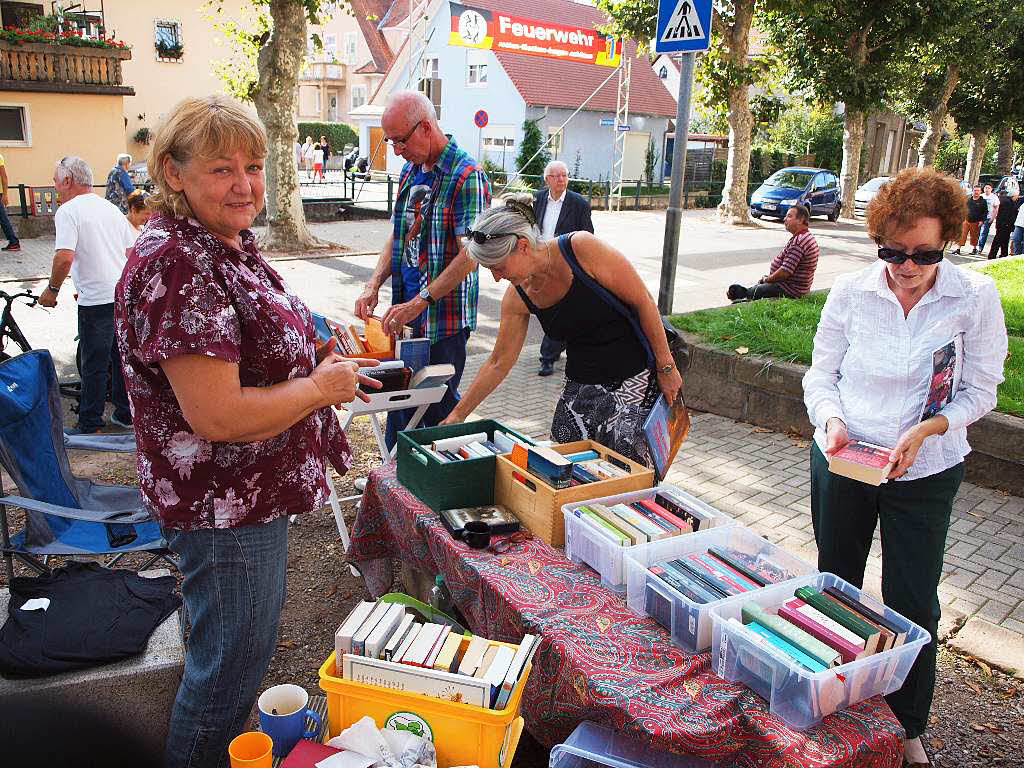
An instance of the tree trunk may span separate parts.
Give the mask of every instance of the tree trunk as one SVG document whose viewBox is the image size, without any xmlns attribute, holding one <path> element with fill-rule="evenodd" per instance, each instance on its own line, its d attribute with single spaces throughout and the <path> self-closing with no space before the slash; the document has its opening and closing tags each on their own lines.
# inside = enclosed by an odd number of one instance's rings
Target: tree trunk
<svg viewBox="0 0 1024 768">
<path fill-rule="evenodd" d="M 750 109 L 748 83 L 742 82 L 730 86 L 727 90 L 729 134 L 728 159 L 722 200 L 718 208 L 720 220 L 733 224 L 750 224 L 747 187 L 748 183 L 753 117 Z M 729 43 L 729 58 L 734 67 L 744 72 L 748 69 L 749 36 L 754 8 L 754 0 L 737 0 L 734 5 L 734 21 L 726 30 Z"/>
<path fill-rule="evenodd" d="M 841 215 L 852 219 L 855 214 L 855 194 L 858 184 L 860 159 L 864 138 L 866 111 L 852 109 L 847 106 L 844 118 L 843 151 L 843 157 L 840 175 L 841 198 L 842 202 Z"/>
<path fill-rule="evenodd" d="M 1013 128 L 1009 125 L 1003 125 L 1000 131 L 999 140 L 999 146 L 997 160 L 997 173 L 1008 175 L 1012 171 L 1014 149 L 1013 144 Z"/>
<path fill-rule="evenodd" d="M 920 144 L 918 167 L 929 167 L 933 165 L 938 146 L 942 133 L 944 123 L 948 114 L 948 102 L 959 80 L 959 65 L 950 63 L 947 67 L 943 84 L 931 109 L 928 117 L 927 128 Z"/>
<path fill-rule="evenodd" d="M 259 51 L 257 61 L 259 81 L 253 99 L 257 113 L 266 128 L 268 136 L 268 154 L 266 165 L 267 233 L 260 244 L 264 249 L 272 251 L 302 251 L 327 245 L 310 233 L 306 225 L 300 194 L 294 147 L 297 137 L 294 118 L 298 78 L 306 49 L 307 21 L 302 0 L 270 0 L 270 10 L 274 29 L 268 41 Z"/>
<path fill-rule="evenodd" d="M 968 153 L 966 171 L 965 169 L 964 180 L 972 185 L 977 184 L 984 158 L 984 152 L 988 137 L 988 131 L 979 129 L 972 132 L 970 146 Z"/>
</svg>

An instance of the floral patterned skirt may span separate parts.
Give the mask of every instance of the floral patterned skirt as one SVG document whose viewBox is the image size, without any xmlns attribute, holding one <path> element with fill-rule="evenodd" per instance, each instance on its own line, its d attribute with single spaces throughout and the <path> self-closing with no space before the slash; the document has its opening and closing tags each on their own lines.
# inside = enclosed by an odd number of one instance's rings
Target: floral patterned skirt
<svg viewBox="0 0 1024 768">
<path fill-rule="evenodd" d="M 650 466 L 649 451 L 643 432 L 643 424 L 655 402 L 660 391 L 656 379 L 648 369 L 625 380 L 606 384 L 583 384 L 567 379 L 554 411 L 551 432 L 552 439 L 556 444 L 588 439 L 593 440 L 631 459 Z"/>
</svg>

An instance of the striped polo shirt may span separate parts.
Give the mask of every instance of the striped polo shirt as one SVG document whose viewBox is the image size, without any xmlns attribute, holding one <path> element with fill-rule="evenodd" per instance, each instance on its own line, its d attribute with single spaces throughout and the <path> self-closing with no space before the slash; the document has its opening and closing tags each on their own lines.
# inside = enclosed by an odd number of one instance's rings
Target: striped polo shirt
<svg viewBox="0 0 1024 768">
<path fill-rule="evenodd" d="M 778 282 L 784 293 L 791 298 L 798 298 L 808 293 L 811 288 L 819 254 L 819 248 L 816 240 L 808 229 L 800 233 L 792 236 L 785 247 L 771 262 L 769 274 L 782 267 L 791 272 L 791 276 Z"/>
</svg>

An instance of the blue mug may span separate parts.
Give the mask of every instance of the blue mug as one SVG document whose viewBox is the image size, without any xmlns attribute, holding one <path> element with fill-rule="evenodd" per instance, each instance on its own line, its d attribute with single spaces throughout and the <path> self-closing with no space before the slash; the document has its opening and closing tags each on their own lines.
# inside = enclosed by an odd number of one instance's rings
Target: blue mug
<svg viewBox="0 0 1024 768">
<path fill-rule="evenodd" d="M 322 725 L 321 717 L 311 709 L 307 708 L 309 694 L 300 686 L 289 684 L 283 684 L 269 688 L 258 699 L 259 714 L 261 730 L 273 739 L 273 756 L 282 758 L 288 755 L 300 739 L 314 739 L 319 735 Z M 306 729 L 307 718 L 311 718 L 316 724 L 311 728 Z"/>
</svg>

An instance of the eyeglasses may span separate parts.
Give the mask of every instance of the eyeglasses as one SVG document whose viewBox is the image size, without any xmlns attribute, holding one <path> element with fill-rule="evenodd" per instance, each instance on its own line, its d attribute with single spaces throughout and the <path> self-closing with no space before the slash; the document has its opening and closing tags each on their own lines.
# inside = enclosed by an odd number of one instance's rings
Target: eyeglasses
<svg viewBox="0 0 1024 768">
<path fill-rule="evenodd" d="M 385 138 L 384 141 L 392 145 L 393 147 L 400 144 L 405 145 L 423 121 L 421 120 L 416 122 L 407 134 L 401 138 Z"/>
<path fill-rule="evenodd" d="M 521 530 L 499 539 L 493 538 L 487 550 L 494 554 L 504 554 L 517 545 L 533 539 L 532 534 L 527 530 Z"/>
<path fill-rule="evenodd" d="M 938 263 L 944 258 L 945 250 L 939 250 L 923 251 L 918 253 L 910 254 L 894 249 L 883 247 L 879 247 L 878 252 L 878 257 L 888 263 L 897 264 L 902 264 L 909 259 L 915 264 L 920 266 L 933 265 Z"/>
<path fill-rule="evenodd" d="M 483 245 L 489 241 L 497 238 L 513 236 L 517 238 L 521 236 L 517 233 L 488 233 L 466 229 L 466 236 L 479 245 Z"/>
</svg>

